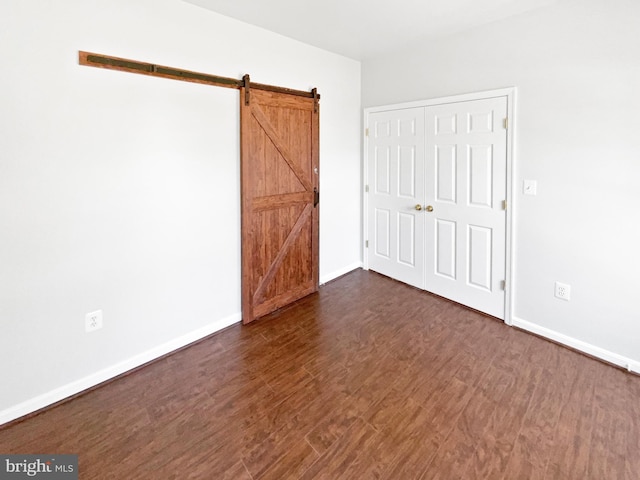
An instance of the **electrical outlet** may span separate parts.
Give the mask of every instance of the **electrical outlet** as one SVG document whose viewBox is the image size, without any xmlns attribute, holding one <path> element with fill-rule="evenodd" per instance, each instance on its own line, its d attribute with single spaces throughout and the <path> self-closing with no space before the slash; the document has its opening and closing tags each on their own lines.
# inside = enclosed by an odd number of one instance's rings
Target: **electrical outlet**
<svg viewBox="0 0 640 480">
<path fill-rule="evenodd" d="M 568 301 L 570 300 L 570 292 L 571 288 L 570 285 L 559 282 L 555 282 L 555 297 L 563 300 Z"/>
<path fill-rule="evenodd" d="M 98 310 L 93 312 L 87 313 L 85 317 L 85 329 L 87 333 L 97 330 L 101 329 L 103 326 L 103 317 L 102 310 Z"/>
</svg>

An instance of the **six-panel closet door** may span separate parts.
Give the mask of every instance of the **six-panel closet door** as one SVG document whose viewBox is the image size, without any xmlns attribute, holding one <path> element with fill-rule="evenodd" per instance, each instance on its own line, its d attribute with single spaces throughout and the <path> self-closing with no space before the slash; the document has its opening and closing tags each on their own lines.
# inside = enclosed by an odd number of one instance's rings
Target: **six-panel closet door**
<svg viewBox="0 0 640 480">
<path fill-rule="evenodd" d="M 504 122 L 507 115 L 507 97 L 448 103 L 440 105 L 374 112 L 369 115 L 368 168 L 368 265 L 370 269 L 500 318 L 504 318 L 504 289 L 506 258 L 506 218 L 505 209 L 507 174 L 506 130 Z"/>
</svg>

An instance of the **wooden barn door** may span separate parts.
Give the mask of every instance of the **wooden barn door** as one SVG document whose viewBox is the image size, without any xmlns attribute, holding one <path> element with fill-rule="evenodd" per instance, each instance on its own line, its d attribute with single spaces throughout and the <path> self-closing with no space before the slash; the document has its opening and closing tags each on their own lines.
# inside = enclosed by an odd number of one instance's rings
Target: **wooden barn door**
<svg viewBox="0 0 640 480">
<path fill-rule="evenodd" d="M 318 191 L 319 151 L 318 99 L 271 91 L 242 88 L 240 97 L 241 111 L 241 177 L 242 211 L 242 316 L 245 324 L 318 290 L 318 251 L 319 195 Z"/>
</svg>

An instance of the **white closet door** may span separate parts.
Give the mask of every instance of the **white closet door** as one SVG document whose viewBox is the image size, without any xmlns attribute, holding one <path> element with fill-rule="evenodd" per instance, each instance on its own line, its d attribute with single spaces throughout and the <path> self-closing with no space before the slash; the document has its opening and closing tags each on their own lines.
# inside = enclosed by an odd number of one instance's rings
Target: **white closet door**
<svg viewBox="0 0 640 480">
<path fill-rule="evenodd" d="M 489 99 L 446 104 L 426 107 L 426 206 L 425 210 L 426 230 L 425 289 L 429 291 L 499 318 L 504 318 L 505 297 L 501 282 L 505 279 L 506 253 L 506 214 L 503 203 L 506 199 L 507 171 L 507 139 L 504 120 L 507 116 L 507 101 L 505 96 Z"/>
<path fill-rule="evenodd" d="M 417 287 L 424 288 L 424 226 L 425 218 L 423 210 L 425 194 L 424 172 L 425 144 L 424 107 L 373 113 L 369 117 L 368 172 L 369 200 L 367 237 L 369 241 L 368 256 L 369 268 L 383 274 Z"/>
</svg>

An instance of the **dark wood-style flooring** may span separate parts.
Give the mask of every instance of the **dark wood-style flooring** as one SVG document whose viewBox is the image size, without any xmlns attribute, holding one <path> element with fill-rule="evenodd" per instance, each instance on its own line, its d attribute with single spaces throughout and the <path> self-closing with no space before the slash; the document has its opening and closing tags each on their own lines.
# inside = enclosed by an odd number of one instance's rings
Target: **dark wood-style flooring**
<svg viewBox="0 0 640 480">
<path fill-rule="evenodd" d="M 465 308 L 373 273 L 357 270 L 321 288 L 320 292 L 247 327 L 234 326 L 120 379 L 0 431 L 0 453 L 79 453 L 81 479 L 352 479 L 558 479 L 637 480 L 640 476 L 640 378 L 506 325 Z"/>
</svg>

